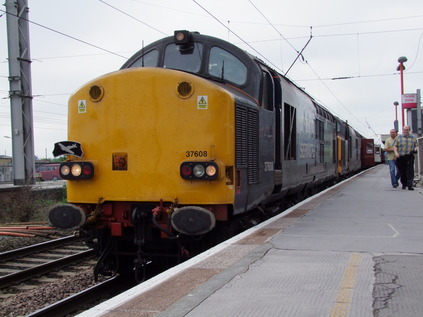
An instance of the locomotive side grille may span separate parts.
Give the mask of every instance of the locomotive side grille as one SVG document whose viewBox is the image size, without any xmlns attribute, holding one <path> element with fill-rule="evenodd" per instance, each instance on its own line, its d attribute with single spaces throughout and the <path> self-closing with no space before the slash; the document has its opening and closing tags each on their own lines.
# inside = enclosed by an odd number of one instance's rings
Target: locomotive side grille
<svg viewBox="0 0 423 317">
<path fill-rule="evenodd" d="M 237 106 L 236 109 L 236 164 L 237 168 L 246 168 L 248 165 L 248 146 L 247 148 L 248 140 L 247 126 L 248 118 L 248 111 L 246 108 Z"/>
<path fill-rule="evenodd" d="M 249 111 L 248 120 L 248 143 L 249 143 L 248 147 L 249 151 L 248 156 L 248 177 L 249 183 L 258 183 L 259 179 L 259 148 L 258 146 L 259 142 L 259 138 L 258 131 L 259 133 L 258 124 L 258 111 Z"/>
<path fill-rule="evenodd" d="M 237 168 L 248 168 L 248 184 L 259 183 L 259 142 L 258 111 L 239 106 L 236 106 L 236 164 Z"/>
</svg>

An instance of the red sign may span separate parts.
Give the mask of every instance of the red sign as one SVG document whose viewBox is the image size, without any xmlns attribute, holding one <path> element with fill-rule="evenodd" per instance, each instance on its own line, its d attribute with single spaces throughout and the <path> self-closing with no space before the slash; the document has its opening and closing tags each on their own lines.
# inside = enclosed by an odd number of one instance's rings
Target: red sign
<svg viewBox="0 0 423 317">
<path fill-rule="evenodd" d="M 403 109 L 412 108 L 416 108 L 417 106 L 417 94 L 415 93 L 413 94 L 403 94 L 402 97 L 402 107 Z"/>
</svg>

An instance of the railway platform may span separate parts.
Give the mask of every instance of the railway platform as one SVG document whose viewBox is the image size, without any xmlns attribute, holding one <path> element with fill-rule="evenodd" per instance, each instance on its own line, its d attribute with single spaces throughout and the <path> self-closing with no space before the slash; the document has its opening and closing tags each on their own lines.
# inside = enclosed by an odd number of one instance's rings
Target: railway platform
<svg viewBox="0 0 423 317">
<path fill-rule="evenodd" d="M 79 315 L 80 317 L 105 316 L 109 317 L 120 316 L 164 317 L 187 316 L 191 317 L 220 316 L 305 316 L 352 317 L 375 316 L 379 317 L 396 316 L 423 316 L 423 188 L 419 186 L 412 191 L 393 188 L 390 184 L 388 166 L 379 165 L 304 201 L 281 214 L 207 251 L 195 258 L 181 264 Z"/>
</svg>

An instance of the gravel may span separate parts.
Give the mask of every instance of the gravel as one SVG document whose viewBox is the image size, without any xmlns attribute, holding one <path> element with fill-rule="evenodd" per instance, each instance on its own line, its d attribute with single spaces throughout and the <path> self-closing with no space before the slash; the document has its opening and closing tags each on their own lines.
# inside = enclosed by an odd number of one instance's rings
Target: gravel
<svg viewBox="0 0 423 317">
<path fill-rule="evenodd" d="M 20 248 L 47 241 L 52 240 L 47 238 L 41 237 L 17 237 L 2 235 L 0 235 L 0 253 Z"/>
<path fill-rule="evenodd" d="M 4 299 L 0 299 L 0 315 L 3 317 L 25 316 L 59 300 L 81 291 L 95 284 L 93 270 L 87 269 L 76 273 L 75 276 L 61 278 L 56 282 L 41 285 L 33 290 L 21 291 L 15 295 Z M 0 236 L 0 253 L 11 250 L 50 240 L 52 239 L 41 237 L 24 237 Z"/>
<path fill-rule="evenodd" d="M 1 316 L 8 317 L 24 316 L 36 311 L 50 304 L 52 304 L 75 293 L 79 292 L 95 284 L 93 277 L 93 270 L 85 270 L 75 276 L 64 278 L 56 282 L 47 284 L 30 291 L 26 291 L 1 301 L 0 306 Z"/>
</svg>

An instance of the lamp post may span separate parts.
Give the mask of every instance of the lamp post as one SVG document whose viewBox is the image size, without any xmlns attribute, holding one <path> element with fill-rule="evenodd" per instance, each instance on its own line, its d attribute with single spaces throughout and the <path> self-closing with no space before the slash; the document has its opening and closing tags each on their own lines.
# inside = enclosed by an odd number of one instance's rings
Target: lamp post
<svg viewBox="0 0 423 317">
<path fill-rule="evenodd" d="M 403 76 L 403 72 L 405 69 L 404 63 L 407 62 L 407 58 L 404 56 L 402 56 L 398 58 L 398 62 L 400 63 L 397 68 L 397 71 L 400 71 L 401 90 L 401 99 L 404 92 L 404 85 Z M 406 125 L 405 124 L 404 115 L 404 111 L 403 107 L 401 107 L 402 121 L 402 126 Z"/>
<path fill-rule="evenodd" d="M 397 108 L 399 104 L 398 101 L 396 101 L 394 102 L 395 110 L 395 115 L 394 128 L 397 133 L 399 131 L 398 124 Z"/>
</svg>

